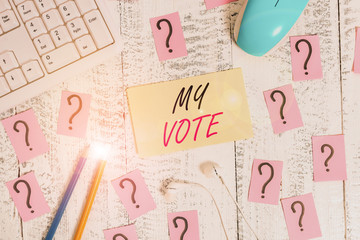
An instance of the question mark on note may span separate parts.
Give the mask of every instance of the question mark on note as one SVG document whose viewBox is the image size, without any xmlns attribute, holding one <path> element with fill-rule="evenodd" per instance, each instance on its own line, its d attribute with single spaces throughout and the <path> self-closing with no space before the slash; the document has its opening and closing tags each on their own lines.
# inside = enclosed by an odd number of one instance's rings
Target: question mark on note
<svg viewBox="0 0 360 240">
<path fill-rule="evenodd" d="M 286 98 L 285 94 L 281 91 L 280 90 L 276 90 L 272 92 L 270 96 L 272 101 L 275 102 L 276 102 L 276 99 L 274 97 L 275 94 L 277 93 L 281 95 L 282 97 L 282 103 L 280 109 L 280 116 L 282 120 L 284 120 L 284 117 L 283 110 L 286 103 Z M 286 124 L 286 121 L 283 121 L 283 125 L 284 124 Z"/>
<path fill-rule="evenodd" d="M 20 123 L 24 125 L 25 129 L 25 140 L 26 146 L 30 147 L 29 138 L 29 128 L 26 122 L 21 120 L 19 120 L 15 122 L 13 126 L 14 131 L 18 132 L 19 134 L 20 130 L 17 127 L 18 123 L 19 125 Z M 30 148 L 28 149 L 31 151 L 34 149 Z"/>
<path fill-rule="evenodd" d="M 17 185 L 20 183 L 24 183 L 26 185 L 27 189 L 27 197 L 26 204 L 29 209 L 33 208 L 32 207 L 30 204 L 31 188 L 28 182 L 24 180 L 19 180 L 14 183 L 13 188 L 17 194 L 18 193 L 21 191 L 17 188 Z M 34 210 L 31 210 L 31 213 L 34 213 Z"/>
<path fill-rule="evenodd" d="M 75 94 L 70 95 L 67 99 L 68 105 L 72 105 L 71 99 L 73 98 L 77 98 L 78 100 L 78 107 L 76 111 L 72 114 L 69 120 L 69 124 L 72 124 L 72 122 L 76 115 L 81 111 L 82 107 L 82 99 L 80 98 L 81 97 Z M 69 126 L 69 130 L 72 130 L 72 126 Z"/>
<path fill-rule="evenodd" d="M 136 204 L 135 196 L 137 186 L 136 188 L 136 185 L 132 179 L 128 178 L 125 178 L 121 180 L 119 184 L 122 189 L 123 189 L 126 187 L 122 184 L 126 181 L 131 183 L 132 185 L 132 193 L 131 197 L 133 204 Z M 136 206 L 136 208 L 138 208 L 141 206 L 137 205 Z"/>
<path fill-rule="evenodd" d="M 180 219 L 184 221 L 185 226 L 183 231 L 180 237 L 180 240 L 183 240 L 184 238 L 184 236 L 188 229 L 188 222 L 186 218 L 179 216 L 177 218 L 176 216 L 173 220 L 173 223 L 176 229 L 177 228 L 178 228 L 177 220 Z"/>
<path fill-rule="evenodd" d="M 301 39 L 296 42 L 295 47 L 297 52 L 300 52 L 299 45 L 301 42 L 305 42 L 307 44 L 309 51 L 308 49 L 308 54 L 306 59 L 304 63 L 304 67 L 303 67 L 305 71 L 305 75 L 308 75 L 307 69 L 307 65 L 309 61 L 312 54 L 312 47 L 309 41 L 305 39 Z"/>
<path fill-rule="evenodd" d="M 300 215 L 298 224 L 301 229 L 299 230 L 303 231 L 302 224 L 302 220 L 305 212 L 305 208 L 304 204 L 300 201 L 296 201 L 292 203 L 291 208 L 294 214 L 295 212 L 296 214 L 295 205 L 299 204 L 301 207 L 301 213 Z"/>
<path fill-rule="evenodd" d="M 166 47 L 168 48 L 170 47 L 169 42 L 172 35 L 172 26 L 169 20 L 167 19 L 161 19 L 157 22 L 156 26 L 157 25 L 158 30 L 161 30 L 161 25 L 160 27 L 161 22 L 166 22 L 168 25 L 169 30 L 168 35 L 166 39 Z M 168 49 L 169 53 L 172 53 L 173 51 L 172 49 Z"/>
<path fill-rule="evenodd" d="M 327 144 L 323 144 L 321 147 L 321 152 L 324 153 L 325 147 L 329 148 L 331 152 L 329 156 L 327 158 L 324 163 L 325 167 L 328 167 L 328 163 L 331 158 L 333 157 L 334 153 L 334 149 L 331 145 Z M 330 170 L 331 169 L 327 168 L 326 171 L 329 172 Z"/>
<path fill-rule="evenodd" d="M 117 240 L 117 237 L 120 237 L 124 240 L 128 240 L 128 238 L 124 235 L 120 233 L 117 234 L 116 233 L 113 237 L 113 240 Z"/>
<path fill-rule="evenodd" d="M 268 163 L 262 163 L 258 166 L 258 170 L 261 176 L 262 174 L 262 167 L 265 165 L 269 167 L 271 171 L 271 173 L 269 179 L 263 184 L 262 189 L 262 194 L 261 198 L 265 198 L 265 190 L 266 186 L 270 183 L 274 176 L 274 169 L 272 165 Z"/>
</svg>

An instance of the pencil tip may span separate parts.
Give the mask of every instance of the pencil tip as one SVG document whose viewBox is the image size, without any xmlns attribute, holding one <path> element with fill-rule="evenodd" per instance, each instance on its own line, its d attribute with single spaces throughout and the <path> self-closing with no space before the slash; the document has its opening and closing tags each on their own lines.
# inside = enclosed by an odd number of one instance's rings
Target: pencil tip
<svg viewBox="0 0 360 240">
<path fill-rule="evenodd" d="M 86 146 L 81 154 L 81 157 L 86 158 L 88 157 L 89 150 L 90 148 L 90 144 Z"/>
</svg>

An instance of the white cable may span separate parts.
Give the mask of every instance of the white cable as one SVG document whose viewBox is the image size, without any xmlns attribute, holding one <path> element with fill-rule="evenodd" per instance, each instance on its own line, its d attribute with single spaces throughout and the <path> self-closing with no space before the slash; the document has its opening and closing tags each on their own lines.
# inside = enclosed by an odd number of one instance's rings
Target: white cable
<svg viewBox="0 0 360 240">
<path fill-rule="evenodd" d="M 240 207 L 237 202 L 232 195 L 229 189 L 225 183 L 223 179 L 218 173 L 219 172 L 217 172 L 215 167 L 213 167 L 216 174 L 220 180 L 222 184 L 223 184 L 232 200 L 235 204 L 238 210 L 243 218 L 245 222 L 248 226 L 256 238 L 258 240 L 260 239 L 257 236 L 255 232 L 247 221 L 245 217 L 240 208 Z"/>
</svg>

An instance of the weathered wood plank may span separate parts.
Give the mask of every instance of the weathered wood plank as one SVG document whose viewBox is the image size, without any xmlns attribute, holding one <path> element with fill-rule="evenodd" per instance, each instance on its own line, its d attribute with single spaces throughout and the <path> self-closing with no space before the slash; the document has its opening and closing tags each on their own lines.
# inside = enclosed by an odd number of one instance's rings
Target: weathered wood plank
<svg viewBox="0 0 360 240">
<path fill-rule="evenodd" d="M 341 109 L 338 30 L 337 19 L 337 1 L 324 1 L 310 0 L 310 1 L 302 16 L 289 34 L 291 36 L 311 34 L 318 34 L 320 38 L 321 53 L 324 76 L 323 80 L 317 80 L 298 82 L 293 82 L 291 72 L 290 45 L 288 40 L 284 41 L 280 47 L 264 58 L 257 58 L 247 55 L 235 46 L 233 51 L 234 61 L 234 67 L 238 66 L 243 68 L 255 135 L 251 140 L 237 142 L 236 152 L 238 199 L 245 213 L 258 234 L 263 239 L 289 239 L 281 207 L 248 202 L 247 197 L 252 163 L 254 158 L 273 160 L 280 160 L 284 162 L 282 185 L 280 197 L 284 198 L 304 194 L 309 192 L 313 193 L 323 235 L 322 239 L 344 239 L 344 221 L 342 195 L 342 182 L 335 182 L 317 183 L 313 182 L 311 136 L 320 135 L 337 134 L 341 133 Z M 302 116 L 304 127 L 296 129 L 277 135 L 273 133 L 268 113 L 263 96 L 263 91 L 277 87 L 292 83 Z M 243 221 L 239 221 L 239 239 L 250 239 L 251 233 Z"/>
<path fill-rule="evenodd" d="M 358 121 L 360 114 L 359 106 L 360 100 L 359 92 L 360 90 L 360 78 L 358 74 L 355 74 L 351 71 L 354 57 L 355 39 L 355 27 L 360 26 L 360 21 L 359 17 L 360 9 L 360 2 L 352 0 L 340 0 L 340 26 L 341 48 L 342 56 L 341 60 L 342 72 L 342 91 L 344 132 L 345 136 L 347 168 L 348 179 L 345 183 L 346 203 L 346 221 L 347 239 L 360 239 L 360 227 L 359 223 L 360 219 L 360 204 L 358 200 L 360 196 L 359 192 L 360 188 L 360 167 L 359 158 L 360 149 L 359 145 L 360 139 L 358 127 Z"/>
<path fill-rule="evenodd" d="M 15 153 L 7 136 L 4 128 L 2 124 L 0 126 L 0 177 L 1 181 L 0 190 L 0 210 L 1 208 L 0 224 L 1 236 L 12 236 L 17 239 L 21 239 L 21 219 L 16 208 L 14 203 L 11 198 L 5 183 L 18 177 L 19 172 L 18 165 L 18 161 L 16 157 Z M 6 112 L 0 114 L 0 119 L 3 119 L 12 116 L 16 113 L 16 107 Z"/>
<path fill-rule="evenodd" d="M 231 68 L 231 42 L 229 38 L 229 25 L 226 21 L 229 11 L 227 7 L 220 8 L 210 11 L 205 11 L 203 4 L 197 8 L 193 1 L 187 1 L 187 4 L 176 1 L 124 1 L 122 13 L 122 34 L 126 47 L 123 54 L 124 70 L 124 78 L 126 87 L 142 84 L 183 78 Z M 217 179 L 206 179 L 199 171 L 200 162 L 212 160 L 218 163 L 224 167 L 226 180 L 233 191 L 235 186 L 234 151 L 233 144 L 229 143 L 144 159 L 141 159 L 136 155 L 128 110 L 126 110 L 126 138 L 128 171 L 138 168 L 142 171 L 157 204 L 157 209 L 136 220 L 136 226 L 140 237 L 144 239 L 168 239 L 167 220 L 166 216 L 168 212 L 191 210 L 195 209 L 199 211 L 200 231 L 201 239 L 225 239 L 216 210 L 209 195 L 203 189 L 191 186 L 186 186 L 178 191 L 175 202 L 167 203 L 164 198 L 159 192 L 161 182 L 167 178 L 182 179 L 201 183 L 214 193 L 222 211 L 228 233 L 230 239 L 236 239 L 236 213 L 235 208 Z M 149 23 L 149 18 L 170 13 L 175 11 L 179 11 L 188 51 L 188 56 L 164 62 L 159 62 L 156 52 Z M 183 8 L 173 7 L 182 3 Z"/>
</svg>

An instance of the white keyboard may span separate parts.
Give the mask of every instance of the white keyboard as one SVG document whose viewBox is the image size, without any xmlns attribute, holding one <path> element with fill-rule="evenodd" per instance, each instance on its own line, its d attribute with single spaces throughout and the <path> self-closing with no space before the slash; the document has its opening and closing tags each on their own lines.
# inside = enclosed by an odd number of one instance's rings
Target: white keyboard
<svg viewBox="0 0 360 240">
<path fill-rule="evenodd" d="M 29 98 L 33 97 L 52 86 L 94 65 L 119 52 L 119 35 L 111 24 L 104 0 L 0 0 L 0 112 L 16 105 Z"/>
</svg>

